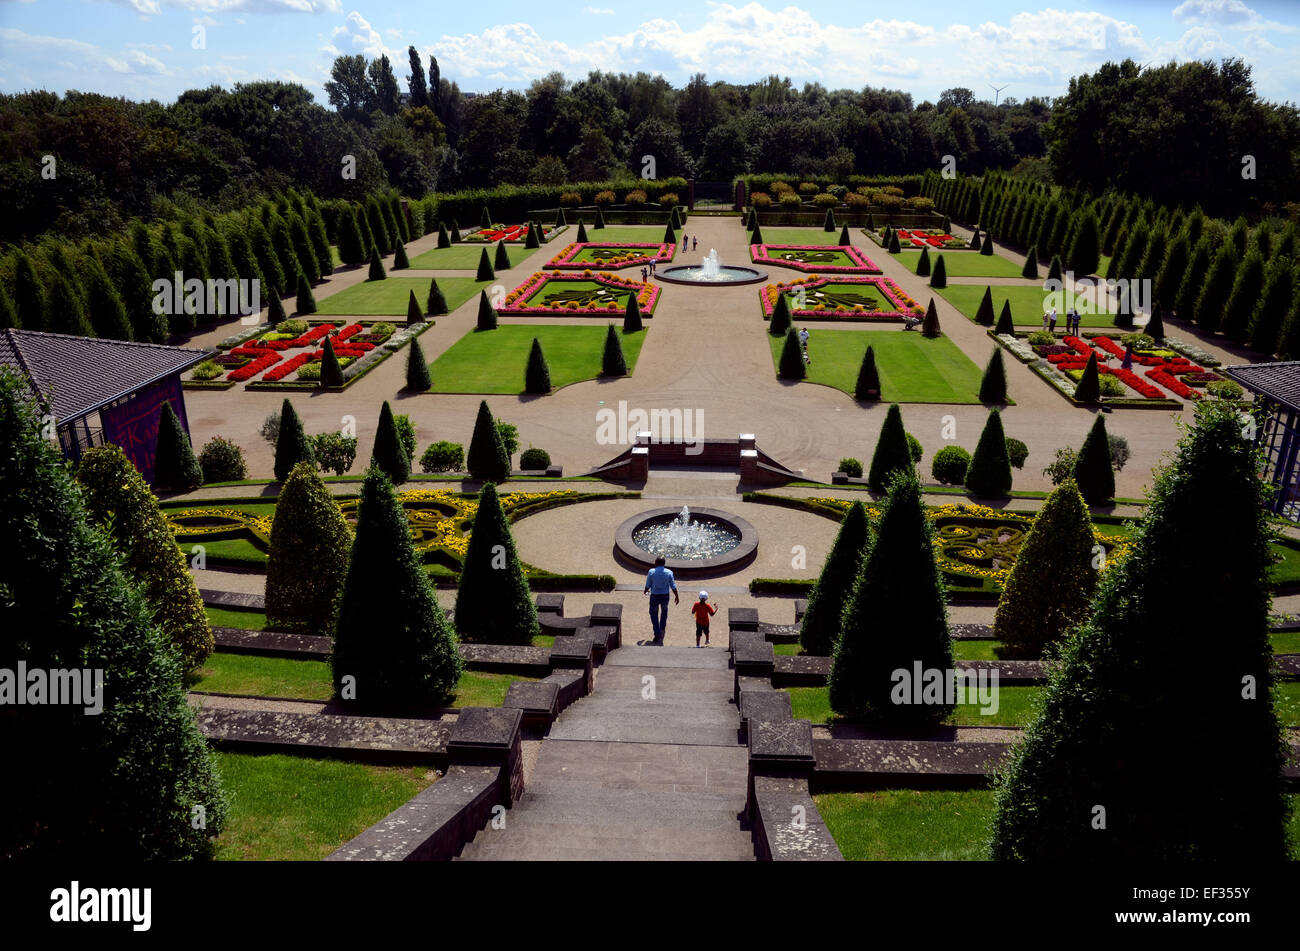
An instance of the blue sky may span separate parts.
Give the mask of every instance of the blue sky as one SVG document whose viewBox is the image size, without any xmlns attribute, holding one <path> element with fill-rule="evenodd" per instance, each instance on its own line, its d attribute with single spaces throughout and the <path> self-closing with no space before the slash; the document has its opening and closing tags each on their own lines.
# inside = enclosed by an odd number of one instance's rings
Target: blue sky
<svg viewBox="0 0 1300 951">
<path fill-rule="evenodd" d="M 1058 95 L 1072 76 L 1128 55 L 1142 63 L 1239 56 L 1252 65 L 1259 93 L 1272 100 L 1300 100 L 1300 4 L 1283 0 L 1136 0 L 1070 4 L 1007 2 L 848 3 L 804 0 L 794 3 L 660 0 L 653 4 L 600 0 L 544 3 L 497 0 L 480 4 L 341 0 L 0 0 L 0 91 L 77 89 L 168 101 L 187 88 L 268 78 L 302 82 L 322 101 L 330 64 L 338 53 L 389 54 L 405 89 L 408 44 L 438 57 L 444 77 L 455 79 L 466 92 L 520 87 L 555 68 L 576 79 L 593 69 L 659 72 L 678 86 L 698 70 L 713 78 L 745 83 L 774 72 L 790 76 L 797 86 L 815 80 L 830 88 L 884 86 L 911 91 L 918 102 L 952 86 L 967 86 L 982 98 L 993 98 L 992 85 L 1005 86 L 1001 96 Z"/>
</svg>

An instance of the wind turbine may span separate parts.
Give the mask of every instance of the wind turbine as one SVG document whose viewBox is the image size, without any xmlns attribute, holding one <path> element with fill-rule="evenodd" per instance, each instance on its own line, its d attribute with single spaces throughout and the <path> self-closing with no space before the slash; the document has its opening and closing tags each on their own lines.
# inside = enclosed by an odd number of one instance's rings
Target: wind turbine
<svg viewBox="0 0 1300 951">
<path fill-rule="evenodd" d="M 1002 87 L 993 86 L 991 83 L 989 86 L 995 90 L 995 108 L 998 103 L 998 97 L 1000 93 L 1003 89 L 1007 88 L 1007 85 L 1003 85 Z"/>
</svg>

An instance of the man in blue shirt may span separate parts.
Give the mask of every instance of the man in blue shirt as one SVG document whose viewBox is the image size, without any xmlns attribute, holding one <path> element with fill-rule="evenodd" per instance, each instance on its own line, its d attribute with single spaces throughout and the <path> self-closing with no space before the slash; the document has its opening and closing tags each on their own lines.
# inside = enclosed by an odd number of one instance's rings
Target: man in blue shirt
<svg viewBox="0 0 1300 951">
<path fill-rule="evenodd" d="M 655 562 L 655 567 L 648 572 L 643 593 L 650 594 L 649 611 L 652 623 L 653 635 L 652 643 L 662 644 L 666 626 L 670 590 L 675 603 L 680 603 L 673 572 L 665 567 L 665 560 L 663 556 L 658 556 Z"/>
</svg>

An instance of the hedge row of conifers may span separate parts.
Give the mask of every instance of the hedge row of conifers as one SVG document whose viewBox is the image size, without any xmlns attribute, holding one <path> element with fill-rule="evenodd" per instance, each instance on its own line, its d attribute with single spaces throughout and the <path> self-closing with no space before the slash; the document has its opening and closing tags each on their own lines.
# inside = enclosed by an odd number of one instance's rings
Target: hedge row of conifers
<svg viewBox="0 0 1300 951">
<path fill-rule="evenodd" d="M 1270 534 L 1253 451 L 1233 407 L 1215 402 L 1201 405 L 1171 464 L 1160 471 L 1126 559 L 1109 567 L 1099 560 L 1086 505 L 1072 479 L 1049 495 L 1022 547 L 999 604 L 994 626 L 1004 657 L 1051 657 L 1042 705 L 998 777 L 990 856 L 1000 860 L 1049 860 L 1065 854 L 1084 861 L 1147 860 L 1285 860 L 1287 853 L 1286 745 L 1275 709 L 1268 623 Z M 831 655 L 830 704 L 838 715 L 910 736 L 931 730 L 953 712 L 952 698 L 940 695 L 917 703 L 901 672 L 955 669 L 943 580 L 932 555 L 932 531 L 914 474 L 893 473 L 881 514 L 872 526 L 860 502 L 850 508 L 810 596 L 801 631 L 805 651 Z M 1219 526 L 1214 559 L 1204 557 L 1203 533 L 1208 512 Z M 1214 755 L 1189 783 L 1184 766 L 1205 760 L 1207 749 Z"/>
<path fill-rule="evenodd" d="M 1152 318 L 1173 315 L 1194 322 L 1207 333 L 1223 333 L 1230 341 L 1290 360 L 1300 357 L 1300 224 L 1269 218 L 1252 227 L 1243 216 L 1230 223 L 1205 216 L 1200 209 L 1171 208 L 1128 195 L 1111 194 L 1098 197 L 1068 190 L 1052 193 L 1041 185 L 990 171 L 981 180 L 969 176 L 947 179 L 928 171 L 921 191 L 949 215 L 981 227 L 1006 244 L 1030 249 L 1024 276 L 1037 277 L 1037 263 L 1058 260 L 1079 279 L 1097 272 L 1102 254 L 1110 257 L 1105 279 L 1150 280 Z M 1132 315 L 1120 313 L 1116 319 L 1117 326 L 1132 326 Z"/>
</svg>

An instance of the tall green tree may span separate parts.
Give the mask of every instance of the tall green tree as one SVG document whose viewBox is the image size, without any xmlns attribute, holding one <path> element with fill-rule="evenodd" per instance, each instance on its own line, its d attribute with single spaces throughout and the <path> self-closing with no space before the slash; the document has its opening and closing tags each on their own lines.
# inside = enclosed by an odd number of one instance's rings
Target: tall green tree
<svg viewBox="0 0 1300 951">
<path fill-rule="evenodd" d="M 914 465 L 902 419 L 899 404 L 893 403 L 889 407 L 884 418 L 868 472 L 868 485 L 871 491 L 881 494 L 887 490 L 890 480 L 895 472 L 914 473 Z"/>
<path fill-rule="evenodd" d="M 1114 475 L 1104 415 L 1098 414 L 1075 461 L 1073 477 L 1084 500 L 1090 505 L 1102 505 L 1114 498 L 1115 490 Z"/>
<path fill-rule="evenodd" d="M 870 531 L 865 509 L 860 501 L 855 501 L 848 510 L 827 556 L 817 581 L 810 592 L 800 629 L 800 643 L 805 653 L 822 656 L 830 655 L 839 637 L 844 606 L 857 582 L 864 556 L 869 547 Z"/>
<path fill-rule="evenodd" d="M 466 461 L 468 472 L 473 479 L 486 482 L 503 483 L 509 479 L 511 459 L 502 440 L 499 430 L 485 401 L 481 401 Z"/>
<path fill-rule="evenodd" d="M 385 400 L 381 408 L 370 465 L 380 470 L 395 485 L 403 483 L 410 477 L 410 458 L 402 442 L 389 402 Z"/>
<path fill-rule="evenodd" d="M 268 623 L 275 628 L 317 635 L 334 634 L 337 600 L 346 577 L 351 539 L 351 533 L 339 505 L 312 463 L 302 462 L 294 466 L 276 501 L 268 554 L 265 598 Z"/>
<path fill-rule="evenodd" d="M 183 492 L 198 488 L 202 483 L 202 470 L 193 451 L 189 438 L 170 402 L 165 402 L 161 411 L 155 451 L 154 474 L 154 486 L 160 489 Z"/>
<path fill-rule="evenodd" d="M 1007 495 L 1011 489 L 1013 477 L 1000 412 L 994 408 L 989 414 L 967 471 L 965 487 L 976 496 L 999 497 Z"/>
<path fill-rule="evenodd" d="M 274 473 L 276 481 L 283 482 L 288 478 L 294 466 L 301 462 L 315 463 L 311 442 L 305 434 L 301 420 L 290 400 L 286 398 L 283 402 L 279 420 L 278 433 L 275 444 Z"/>
<path fill-rule="evenodd" d="M 459 579 L 454 617 L 458 634 L 464 641 L 529 645 L 539 628 L 536 610 L 508 524 L 494 485 L 489 481 L 481 489 L 474 523 Z"/>
</svg>

